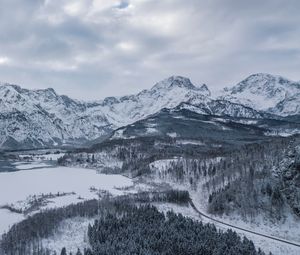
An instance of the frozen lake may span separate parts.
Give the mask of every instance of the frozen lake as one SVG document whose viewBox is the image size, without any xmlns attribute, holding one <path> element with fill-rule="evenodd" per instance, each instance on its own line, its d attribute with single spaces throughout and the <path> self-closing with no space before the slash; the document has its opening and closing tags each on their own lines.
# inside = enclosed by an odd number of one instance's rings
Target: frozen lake
<svg viewBox="0 0 300 255">
<path fill-rule="evenodd" d="M 79 168 L 72 168 L 56 166 L 50 164 L 45 161 L 34 161 L 29 162 L 14 162 L 9 164 L 14 166 L 17 171 L 5 172 L 0 172 L 0 207 L 6 205 L 11 205 L 14 207 L 22 209 L 28 207 L 28 204 L 32 199 L 33 194 L 38 196 L 59 193 L 61 194 L 66 193 L 67 195 L 51 198 L 47 198 L 47 204 L 42 207 L 43 209 L 47 208 L 64 206 L 73 203 L 77 203 L 85 199 L 91 199 L 99 197 L 94 189 L 107 190 L 114 195 L 119 195 L 124 193 L 117 188 L 131 186 L 133 181 L 121 175 L 111 175 L 99 174 L 94 170 Z M 13 224 L 25 218 L 24 214 L 14 213 L 6 209 L 0 209 L 0 234 L 7 230 Z M 91 190 L 92 187 L 96 188 Z"/>
</svg>

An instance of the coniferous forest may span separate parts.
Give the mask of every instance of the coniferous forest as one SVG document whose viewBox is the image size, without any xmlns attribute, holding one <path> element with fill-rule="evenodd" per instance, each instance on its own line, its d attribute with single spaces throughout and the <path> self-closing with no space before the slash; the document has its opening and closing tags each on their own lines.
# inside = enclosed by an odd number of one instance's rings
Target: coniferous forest
<svg viewBox="0 0 300 255">
<path fill-rule="evenodd" d="M 56 255 L 43 247 L 41 239 L 49 237 L 54 234 L 62 220 L 75 217 L 97 217 L 94 222 L 86 231 L 90 248 L 79 248 L 75 255 L 111 255 L 142 254 L 156 255 L 160 254 L 167 255 L 208 255 L 235 254 L 251 255 L 264 254 L 261 250 L 256 250 L 252 241 L 238 236 L 236 232 L 229 230 L 225 232 L 220 231 L 212 224 L 204 224 L 170 211 L 165 214 L 159 211 L 149 203 L 156 202 L 176 203 L 186 207 L 190 199 L 187 191 L 170 190 L 162 193 L 155 192 L 121 196 L 116 198 L 106 198 L 100 201 L 92 200 L 58 209 L 53 209 L 38 213 L 15 225 L 2 238 L 0 254 L 11 255 L 24 255 L 28 254 L 43 255 Z M 67 251 L 65 247 L 61 247 L 61 255 L 70 254 L 75 251 Z"/>
<path fill-rule="evenodd" d="M 227 254 L 231 255 L 242 254 L 247 255 L 264 254 L 260 251 L 256 251 L 253 243 L 246 238 L 242 239 L 234 232 L 230 230 L 226 232 L 218 231 L 214 225 L 196 222 L 189 218 L 183 217 L 181 214 L 177 215 L 172 212 L 165 214 L 160 212 L 153 206 L 147 205 L 139 207 L 133 206 L 124 208 L 121 214 L 109 214 L 95 221 L 94 226 L 89 226 L 88 235 L 91 246 L 91 250 L 86 250 L 84 254 L 103 255 L 117 254 L 116 255 L 138 254 L 165 255 L 216 255 Z"/>
</svg>

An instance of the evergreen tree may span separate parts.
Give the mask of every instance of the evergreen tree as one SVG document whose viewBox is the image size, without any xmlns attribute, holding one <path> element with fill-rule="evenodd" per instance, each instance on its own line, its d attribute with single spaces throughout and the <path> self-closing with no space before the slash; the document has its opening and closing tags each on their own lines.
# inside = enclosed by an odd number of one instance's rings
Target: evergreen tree
<svg viewBox="0 0 300 255">
<path fill-rule="evenodd" d="M 61 251 L 60 255 L 67 255 L 67 252 L 65 247 L 63 247 Z"/>
</svg>

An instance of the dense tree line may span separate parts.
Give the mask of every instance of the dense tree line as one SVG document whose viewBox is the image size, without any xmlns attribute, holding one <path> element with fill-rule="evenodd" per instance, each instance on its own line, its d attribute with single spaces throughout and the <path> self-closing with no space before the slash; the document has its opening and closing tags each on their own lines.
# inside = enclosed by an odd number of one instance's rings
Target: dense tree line
<svg viewBox="0 0 300 255">
<path fill-rule="evenodd" d="M 296 136 L 293 140 L 283 140 L 285 143 L 272 143 L 266 147 L 259 147 L 247 154 L 251 157 L 242 157 L 244 166 L 240 166 L 236 165 L 235 167 L 240 170 L 236 178 L 228 179 L 226 184 L 220 186 L 212 191 L 209 197 L 209 212 L 216 214 L 228 214 L 233 211 L 237 211 L 244 217 L 253 217 L 259 213 L 263 213 L 274 219 L 279 220 L 283 219 L 286 206 L 290 206 L 296 214 L 300 215 L 299 210 L 300 189 L 296 187 L 299 185 L 299 173 L 296 169 L 297 163 L 297 154 L 299 158 L 300 151 L 295 150 L 295 146 L 299 148 L 299 140 Z"/>
<path fill-rule="evenodd" d="M 41 255 L 45 253 L 42 246 L 41 239 L 54 235 L 62 221 L 66 219 L 77 217 L 92 217 L 106 215 L 108 212 L 119 211 L 125 206 L 135 203 L 166 202 L 185 204 L 189 202 L 189 196 L 188 191 L 168 190 L 164 192 L 146 192 L 130 195 L 126 195 L 113 198 L 108 197 L 101 200 L 90 200 L 60 208 L 51 209 L 37 213 L 14 225 L 11 228 L 7 233 L 2 236 L 0 250 L 0 254 L 15 255 L 23 255 L 36 254 Z"/>
<path fill-rule="evenodd" d="M 225 154 L 222 154 L 217 157 L 215 155 L 194 157 L 181 157 L 173 160 L 170 165 L 166 167 L 163 171 L 158 172 L 160 178 L 165 179 L 170 179 L 177 182 L 187 182 L 196 183 L 200 181 L 208 191 L 212 191 L 219 186 L 224 186 L 229 182 L 244 174 L 251 173 L 251 177 L 255 173 L 266 171 L 270 172 L 271 167 L 278 166 L 282 159 L 285 157 L 286 149 L 289 143 L 289 139 L 276 139 L 270 142 L 258 143 L 246 145 L 242 147 L 237 151 L 233 151 Z"/>
<path fill-rule="evenodd" d="M 204 224 L 171 212 L 165 214 L 160 212 L 154 207 L 149 205 L 137 207 L 131 205 L 125 207 L 118 213 L 110 213 L 101 217 L 95 221 L 93 226 L 89 226 L 88 231 L 88 235 L 91 248 L 85 251 L 85 254 L 96 255 L 109 255 L 113 254 L 118 255 L 134 254 L 153 255 L 219 255 L 223 254 L 230 255 L 249 255 L 264 254 L 261 250 L 256 250 L 252 242 L 246 238 L 241 239 L 237 234 L 231 230 L 224 232 L 218 231 L 214 225 L 210 224 Z"/>
<path fill-rule="evenodd" d="M 285 198 L 292 209 L 294 213 L 300 217 L 300 202 L 299 204 L 300 198 L 300 140 L 299 138 L 297 145 L 291 148 L 288 153 L 286 158 L 282 164 L 282 168 L 280 172 L 280 176 L 282 181 L 281 189 Z"/>
</svg>

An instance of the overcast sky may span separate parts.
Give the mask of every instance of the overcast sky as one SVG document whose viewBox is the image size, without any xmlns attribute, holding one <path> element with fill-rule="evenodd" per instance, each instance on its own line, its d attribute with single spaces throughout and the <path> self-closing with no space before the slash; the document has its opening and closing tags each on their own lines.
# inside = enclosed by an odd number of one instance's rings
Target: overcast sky
<svg viewBox="0 0 300 255">
<path fill-rule="evenodd" d="M 188 76 L 196 86 L 206 82 L 211 90 L 234 84 L 253 73 L 262 72 L 282 75 L 293 80 L 300 80 L 300 0 L 159 0 L 0 0 L 0 80 L 4 82 L 15 83 L 27 88 L 43 88 L 52 87 L 60 93 L 81 99 L 100 99 L 107 96 L 131 94 L 152 86 L 158 81 L 172 75 Z"/>
</svg>

